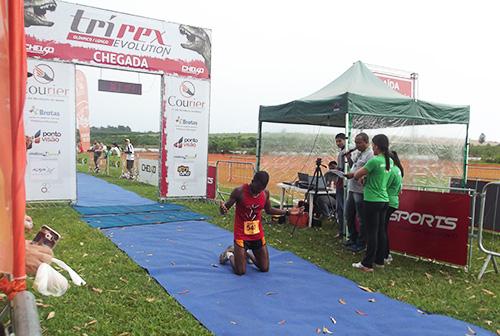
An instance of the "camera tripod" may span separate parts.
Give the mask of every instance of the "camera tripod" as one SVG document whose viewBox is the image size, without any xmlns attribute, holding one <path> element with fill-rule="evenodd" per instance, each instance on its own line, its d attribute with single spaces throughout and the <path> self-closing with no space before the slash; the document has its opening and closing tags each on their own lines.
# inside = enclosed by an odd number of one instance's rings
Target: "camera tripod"
<svg viewBox="0 0 500 336">
<path fill-rule="evenodd" d="M 314 194 L 317 198 L 319 190 L 319 182 L 321 178 L 325 187 L 325 195 L 327 196 L 330 209 L 333 209 L 333 205 L 328 188 L 327 184 L 321 169 L 322 163 L 322 158 L 317 158 L 316 162 L 316 166 L 311 182 L 309 185 L 304 197 L 304 202 L 309 198 L 309 194 L 314 190 Z M 291 234 L 293 235 L 297 227 L 296 224 L 293 229 Z M 309 204 L 309 212 L 311 208 L 311 204 Z M 313 200 L 312 202 L 314 202 L 314 198 Z M 312 216 L 312 214 L 309 215 Z"/>
</svg>

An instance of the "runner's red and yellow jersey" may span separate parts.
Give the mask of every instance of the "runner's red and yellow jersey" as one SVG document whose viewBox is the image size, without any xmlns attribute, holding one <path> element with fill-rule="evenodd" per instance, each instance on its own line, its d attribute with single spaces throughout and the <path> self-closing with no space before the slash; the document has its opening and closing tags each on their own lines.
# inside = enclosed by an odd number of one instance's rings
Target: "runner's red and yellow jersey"
<svg viewBox="0 0 500 336">
<path fill-rule="evenodd" d="M 241 200 L 236 203 L 236 208 L 234 226 L 234 240 L 255 240 L 262 239 L 264 236 L 261 217 L 262 217 L 262 210 L 264 209 L 266 201 L 266 195 L 264 191 L 255 196 L 251 193 L 249 184 L 244 184 L 242 187 L 243 191 Z"/>
</svg>

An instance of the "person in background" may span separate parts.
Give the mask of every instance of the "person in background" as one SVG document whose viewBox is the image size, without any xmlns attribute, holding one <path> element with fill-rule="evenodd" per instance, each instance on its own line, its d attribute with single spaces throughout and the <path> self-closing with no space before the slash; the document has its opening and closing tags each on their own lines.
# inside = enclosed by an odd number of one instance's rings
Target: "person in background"
<svg viewBox="0 0 500 336">
<path fill-rule="evenodd" d="M 93 145 L 90 147 L 89 152 L 93 152 L 94 168 L 94 173 L 99 173 L 99 160 L 102 153 L 102 149 L 98 141 L 94 141 Z"/>
<path fill-rule="evenodd" d="M 338 227 L 338 233 L 337 237 L 342 239 L 344 232 L 344 182 L 342 178 L 338 178 L 335 186 L 336 190 L 336 215 Z M 337 169 L 343 172 L 345 171 L 345 143 L 346 137 L 344 133 L 338 133 L 335 137 L 336 146 L 339 148 L 339 153 L 337 159 Z"/>
<path fill-rule="evenodd" d="M 364 207 L 363 212 L 365 227 L 367 247 L 364 259 L 360 262 L 351 264 L 355 268 L 367 272 L 373 272 L 373 266 L 384 267 L 384 263 L 386 240 L 386 234 L 384 228 L 389 198 L 387 191 L 387 185 L 393 163 L 389 153 L 389 140 L 385 134 L 379 134 L 373 137 L 372 142 L 373 152 L 375 156 L 368 161 L 362 168 L 357 170 L 354 174 L 354 177 L 357 181 L 366 175 L 366 180 L 363 191 Z"/>
<path fill-rule="evenodd" d="M 400 160 L 396 151 L 390 151 L 390 155 L 394 163 L 391 169 L 387 185 L 387 191 L 389 198 L 388 208 L 383 229 L 386 234 L 386 239 L 385 246 L 381 247 L 384 251 L 384 260 L 385 264 L 390 264 L 393 259 L 390 253 L 390 249 L 388 229 L 389 221 L 392 214 L 398 209 L 399 205 L 399 195 L 402 190 L 402 180 L 404 176 L 404 170 Z"/>
<path fill-rule="evenodd" d="M 345 244 L 348 249 L 353 252 L 361 252 L 366 248 L 365 235 L 365 226 L 363 212 L 363 186 L 360 181 L 353 179 L 355 172 L 362 168 L 373 156 L 373 152 L 370 147 L 368 134 L 364 133 L 359 133 L 355 138 L 355 150 L 351 155 L 351 151 L 347 152 L 346 156 L 352 171 L 344 175 L 348 180 L 348 195 L 345 207 L 348 231 L 349 231 L 349 238 Z M 359 231 L 356 226 L 356 218 L 358 218 L 359 224 Z"/>
<path fill-rule="evenodd" d="M 322 216 L 330 220 L 334 217 L 336 200 L 334 194 L 329 192 L 329 194 L 319 195 L 315 196 L 315 204 L 319 210 Z M 334 187 L 338 177 L 333 171 L 337 169 L 337 161 L 329 161 L 328 166 L 329 170 L 324 174 L 325 184 L 329 188 L 333 185 Z"/>
<path fill-rule="evenodd" d="M 124 153 L 126 153 L 126 167 L 128 174 L 128 178 L 132 180 L 134 176 L 133 172 L 134 162 L 134 155 L 135 151 L 133 146 L 129 139 L 125 139 L 125 144 Z"/>
<path fill-rule="evenodd" d="M 121 160 L 121 151 L 117 143 L 113 143 L 110 150 L 110 154 L 112 158 L 112 163 L 114 167 L 119 167 L 119 164 Z"/>
</svg>

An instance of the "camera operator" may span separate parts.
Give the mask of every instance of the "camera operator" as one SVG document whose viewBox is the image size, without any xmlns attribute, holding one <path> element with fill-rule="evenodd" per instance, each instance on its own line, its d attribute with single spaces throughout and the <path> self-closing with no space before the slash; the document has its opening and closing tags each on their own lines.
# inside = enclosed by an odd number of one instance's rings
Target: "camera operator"
<svg viewBox="0 0 500 336">
<path fill-rule="evenodd" d="M 336 199 L 332 192 L 327 195 L 325 194 L 315 196 L 315 205 L 321 214 L 322 218 L 326 218 L 330 220 L 334 219 Z M 325 184 L 327 188 L 329 188 L 336 183 L 338 177 L 332 171 L 337 169 L 337 161 L 330 161 L 328 165 L 328 171 L 324 174 Z"/>
</svg>

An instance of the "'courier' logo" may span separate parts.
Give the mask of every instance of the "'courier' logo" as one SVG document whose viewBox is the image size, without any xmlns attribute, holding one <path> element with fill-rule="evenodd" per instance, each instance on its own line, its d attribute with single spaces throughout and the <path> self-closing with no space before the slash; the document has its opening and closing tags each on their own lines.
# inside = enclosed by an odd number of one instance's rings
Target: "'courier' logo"
<svg viewBox="0 0 500 336">
<path fill-rule="evenodd" d="M 456 229 L 458 220 L 458 218 L 452 217 L 441 216 L 428 214 L 423 214 L 416 212 L 409 212 L 398 210 L 391 215 L 390 220 L 398 222 L 407 222 L 413 225 L 417 225 L 446 230 L 452 231 Z"/>
<path fill-rule="evenodd" d="M 183 81 L 180 86 L 180 94 L 186 98 L 190 98 L 194 96 L 195 94 L 195 87 L 193 83 L 189 81 Z"/>
<path fill-rule="evenodd" d="M 180 176 L 184 176 L 186 177 L 191 175 L 191 172 L 189 166 L 181 165 L 179 167 L 178 165 L 177 171 L 179 175 Z"/>
<path fill-rule="evenodd" d="M 34 79 L 38 82 L 42 84 L 47 84 L 51 83 L 54 79 L 55 76 L 54 71 L 49 65 L 45 64 L 39 64 L 34 67 L 33 71 Z"/>
</svg>

